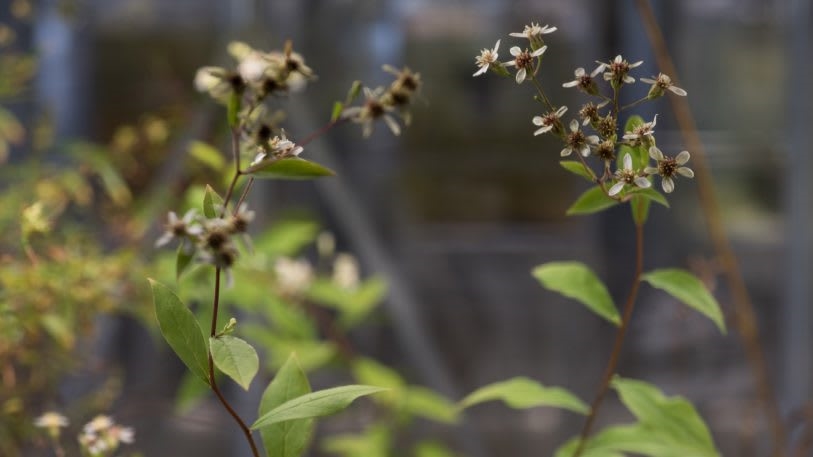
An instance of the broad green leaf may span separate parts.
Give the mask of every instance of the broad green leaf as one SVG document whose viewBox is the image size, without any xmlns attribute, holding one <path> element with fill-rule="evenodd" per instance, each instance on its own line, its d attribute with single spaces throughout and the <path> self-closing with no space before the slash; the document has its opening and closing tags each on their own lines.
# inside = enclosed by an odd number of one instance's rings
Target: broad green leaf
<svg viewBox="0 0 813 457">
<path fill-rule="evenodd" d="M 220 151 L 209 144 L 199 141 L 192 141 L 189 145 L 188 150 L 190 155 L 197 160 L 215 171 L 221 172 L 224 169 L 225 161 Z"/>
<path fill-rule="evenodd" d="M 690 455 L 700 457 L 715 457 L 719 455 L 715 447 L 710 433 L 705 423 L 691 404 L 682 397 L 667 397 L 657 388 L 645 382 L 641 381 L 616 377 L 613 381 L 612 385 L 618 392 L 622 402 L 638 420 L 640 425 L 647 429 L 652 442 L 665 445 L 674 452 L 668 456 Z"/>
<path fill-rule="evenodd" d="M 186 414 L 195 406 L 200 403 L 210 391 L 210 387 L 191 372 L 187 372 L 182 378 L 180 383 L 175 393 L 174 400 L 174 404 L 175 412 L 180 415 Z"/>
<path fill-rule="evenodd" d="M 258 178 L 283 179 L 309 179 L 328 176 L 334 176 L 335 172 L 317 163 L 295 157 L 281 159 L 275 158 L 271 158 L 263 161 L 247 169 L 245 173 Z"/>
<path fill-rule="evenodd" d="M 630 205 L 634 223 L 638 226 L 643 226 L 648 218 L 649 210 L 651 205 L 651 201 L 639 195 L 635 195 L 630 201 Z"/>
<path fill-rule="evenodd" d="M 179 280 L 184 271 L 190 266 L 195 251 L 186 247 L 187 240 L 183 238 L 177 250 L 176 257 L 176 281 Z"/>
<path fill-rule="evenodd" d="M 587 414 L 590 407 L 577 397 L 563 388 L 555 387 L 546 387 L 537 382 L 525 377 L 516 377 L 508 380 L 491 384 L 476 390 L 459 402 L 460 408 L 467 408 L 480 403 L 496 400 L 502 400 L 505 404 L 514 409 L 524 409 L 541 406 L 548 406 L 561 408 L 582 414 Z"/>
<path fill-rule="evenodd" d="M 334 121 L 338 120 L 342 113 L 344 108 L 344 104 L 339 101 L 335 101 L 333 107 L 331 117 L 331 122 L 336 122 Z"/>
<path fill-rule="evenodd" d="M 639 424 L 624 425 L 608 427 L 589 439 L 584 447 L 581 457 L 625 457 L 624 452 L 631 452 L 648 456 L 666 457 L 667 455 L 676 457 L 667 446 L 654 440 L 651 431 Z M 579 443 L 579 438 L 575 437 L 564 444 L 555 452 L 554 457 L 572 457 Z"/>
<path fill-rule="evenodd" d="M 615 325 L 620 325 L 621 318 L 605 286 L 595 274 L 585 265 L 579 262 L 571 261 L 545 263 L 535 268 L 532 273 L 541 283 L 544 287 L 585 304 L 589 309 Z"/>
<path fill-rule="evenodd" d="M 456 454 L 439 442 L 428 441 L 418 443 L 414 450 L 414 457 L 455 457 Z"/>
<path fill-rule="evenodd" d="M 227 335 L 217 337 L 213 337 L 209 340 L 213 359 L 216 366 L 219 370 L 231 378 L 247 391 L 251 382 L 257 373 L 259 368 L 259 359 L 256 351 L 250 344 L 239 338 Z"/>
<path fill-rule="evenodd" d="M 569 160 L 563 160 L 558 163 L 566 170 L 572 173 L 582 177 L 591 182 L 594 182 L 595 180 L 593 176 L 585 167 L 583 163 L 579 161 Z"/>
<path fill-rule="evenodd" d="M 325 438 L 322 443 L 322 449 L 328 453 L 335 454 L 345 457 L 388 457 L 391 455 L 392 441 L 392 432 L 389 427 L 382 425 L 375 425 L 370 427 L 361 434 L 347 434 L 330 436 Z"/>
<path fill-rule="evenodd" d="M 210 185 L 206 185 L 204 197 L 203 202 L 203 211 L 205 216 L 210 219 L 218 217 L 219 215 L 216 208 L 218 207 L 222 207 L 224 203 L 222 198 Z"/>
<path fill-rule="evenodd" d="M 668 208 L 670 206 L 665 196 L 660 192 L 652 188 L 643 188 L 633 187 L 628 193 L 643 197 L 649 200 L 653 201 L 662 205 Z"/>
<path fill-rule="evenodd" d="M 692 308 L 698 311 L 713 321 L 722 333 L 726 334 L 726 327 L 724 318 L 719 304 L 712 294 L 708 291 L 702 281 L 688 271 L 680 269 L 662 269 L 652 271 L 642 275 L 642 279 L 654 287 L 663 290 Z"/>
<path fill-rule="evenodd" d="M 191 372 L 208 384 L 209 380 L 208 365 L 208 345 L 198 322 L 193 314 L 169 288 L 158 282 L 150 279 L 150 284 L 152 289 L 156 315 L 161 333 L 169 345 Z"/>
<path fill-rule="evenodd" d="M 301 456 L 311 439 L 314 428 L 314 419 L 298 419 L 275 424 L 262 428 L 260 432 L 267 455 L 273 457 L 297 457 Z M 280 369 L 263 394 L 259 406 L 258 416 L 262 416 L 288 401 L 311 392 L 311 387 L 305 374 L 299 365 L 295 355 L 291 354 L 288 360 Z"/>
<path fill-rule="evenodd" d="M 341 312 L 339 319 L 340 323 L 346 328 L 355 325 L 368 316 L 385 297 L 387 290 L 387 283 L 381 277 L 373 277 L 366 280 L 356 288 L 352 289 L 343 288 L 328 279 L 318 279 L 312 283 L 307 292 L 308 297 L 317 303 L 335 308 Z"/>
<path fill-rule="evenodd" d="M 320 229 L 319 224 L 311 219 L 286 219 L 274 223 L 270 230 L 266 231 L 255 240 L 255 250 L 269 256 L 292 256 L 296 254 L 308 244 L 314 241 Z"/>
<path fill-rule="evenodd" d="M 257 429 L 273 424 L 290 420 L 325 416 L 336 413 L 348 407 L 355 399 L 387 390 L 385 388 L 361 385 L 347 385 L 314 392 L 288 401 L 268 412 L 256 420 L 250 428 Z"/>
<path fill-rule="evenodd" d="M 619 202 L 611 198 L 606 195 L 600 186 L 594 186 L 583 193 L 571 206 L 566 212 L 567 215 L 582 215 L 595 213 L 613 206 Z"/>
<path fill-rule="evenodd" d="M 454 403 L 441 395 L 429 389 L 418 386 L 411 386 L 406 389 L 403 406 L 403 409 L 410 414 L 437 422 L 451 424 L 456 422 L 458 417 L 458 409 Z"/>
</svg>

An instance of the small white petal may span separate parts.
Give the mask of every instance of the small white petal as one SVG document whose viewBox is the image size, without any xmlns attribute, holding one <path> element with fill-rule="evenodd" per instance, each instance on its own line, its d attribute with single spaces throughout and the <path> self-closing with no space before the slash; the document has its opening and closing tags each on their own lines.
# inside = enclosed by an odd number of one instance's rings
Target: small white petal
<svg viewBox="0 0 813 457">
<path fill-rule="evenodd" d="M 627 84 L 631 84 L 635 82 L 635 79 L 632 77 L 628 75 L 625 75 L 623 79 L 623 82 Z"/>
<path fill-rule="evenodd" d="M 641 188 L 649 188 L 651 185 L 651 183 L 647 178 L 639 176 L 634 179 L 634 181 L 635 185 Z"/>
<path fill-rule="evenodd" d="M 561 106 L 561 107 L 557 109 L 555 113 L 557 117 L 560 117 L 567 112 L 568 108 L 567 106 Z"/>
<path fill-rule="evenodd" d="M 527 69 L 523 68 L 517 72 L 516 77 L 516 81 L 519 85 L 520 84 L 525 80 L 526 74 L 526 70 Z"/>
<path fill-rule="evenodd" d="M 639 135 L 635 133 L 630 133 L 632 132 L 628 133 L 625 133 L 622 138 L 628 140 L 634 140 L 639 138 Z"/>
<path fill-rule="evenodd" d="M 542 55 L 546 50 L 547 49 L 547 45 L 545 45 L 535 51 L 530 55 L 533 57 L 538 57 Z"/>
<path fill-rule="evenodd" d="M 640 78 L 640 82 L 641 81 L 648 84 L 656 84 L 657 82 L 657 81 L 647 78 Z"/>
<path fill-rule="evenodd" d="M 600 140 L 599 136 L 595 135 L 591 135 L 587 137 L 586 140 L 588 144 L 597 144 L 601 141 Z"/>
<path fill-rule="evenodd" d="M 546 133 L 551 130 L 552 130 L 553 126 L 545 126 L 539 129 L 538 129 L 534 132 L 534 136 L 538 136 L 538 135 Z"/>
<path fill-rule="evenodd" d="M 511 55 L 515 57 L 522 53 L 522 49 L 517 46 L 512 46 L 509 51 Z"/>
<path fill-rule="evenodd" d="M 607 66 L 603 63 L 599 63 L 601 64 L 592 72 L 591 72 L 590 76 L 593 77 L 594 77 L 600 73 L 603 72 L 606 67 Z"/>
<path fill-rule="evenodd" d="M 568 88 L 577 86 L 579 83 L 578 79 L 573 81 L 570 81 L 562 84 L 563 87 Z"/>
<path fill-rule="evenodd" d="M 499 38 L 495 45 L 492 51 L 496 59 L 498 49 L 500 45 L 501 41 Z"/>
<path fill-rule="evenodd" d="M 547 27 L 542 31 L 543 34 L 547 34 L 555 32 L 555 31 L 559 29 L 556 27 L 549 27 L 545 26 Z"/>
<path fill-rule="evenodd" d="M 568 156 L 572 153 L 572 149 L 568 147 L 563 149 L 562 149 L 559 156 L 564 157 Z"/>
<path fill-rule="evenodd" d="M 664 157 L 661 151 L 655 146 L 651 146 L 649 149 L 649 154 L 651 158 L 657 161 L 663 160 L 665 158 Z"/>
<path fill-rule="evenodd" d="M 580 67 L 576 69 L 575 69 L 574 73 L 577 78 L 579 78 L 585 75 L 585 72 L 584 68 Z"/>
<path fill-rule="evenodd" d="M 662 180 L 661 185 L 662 183 L 662 189 L 667 193 L 671 193 L 674 189 L 674 183 L 672 179 L 668 177 L 663 177 Z"/>
<path fill-rule="evenodd" d="M 637 61 L 637 62 L 630 64 L 629 63 L 629 68 L 634 68 L 639 66 L 644 62 L 642 61 Z"/>
<path fill-rule="evenodd" d="M 658 174 L 659 171 L 658 168 L 652 167 L 646 167 L 644 170 L 645 173 L 650 174 Z"/>
<path fill-rule="evenodd" d="M 474 76 L 478 76 L 485 73 L 488 70 L 489 66 L 490 65 L 486 64 L 482 66 L 481 66 L 479 70 L 472 75 Z"/>
<path fill-rule="evenodd" d="M 572 119 L 569 125 L 570 130 L 573 132 L 575 132 L 579 130 L 579 124 L 577 120 L 576 119 Z"/>
<path fill-rule="evenodd" d="M 631 171 L 632 169 L 632 159 L 629 153 L 628 153 L 624 155 L 623 160 L 623 165 L 625 170 Z"/>
<path fill-rule="evenodd" d="M 388 115 L 384 115 L 383 118 L 385 122 L 388 126 L 394 135 L 398 136 L 401 132 L 400 126 L 397 123 L 392 117 Z M 301 153 L 301 148 L 300 151 Z"/>
<path fill-rule="evenodd" d="M 614 59 L 614 63 L 621 63 L 623 60 L 622 56 L 619 53 Z"/>
<path fill-rule="evenodd" d="M 520 38 L 524 38 L 527 36 L 523 33 L 519 32 L 513 32 L 508 34 L 511 36 Z"/>
<path fill-rule="evenodd" d="M 690 156 L 689 152 L 684 150 L 685 151 L 682 151 L 676 156 L 675 160 L 678 165 L 683 165 L 689 161 L 690 157 Z"/>
<path fill-rule="evenodd" d="M 614 196 L 620 192 L 623 188 L 625 183 L 623 181 L 619 181 L 610 188 L 607 195 Z"/>
<path fill-rule="evenodd" d="M 590 155 L 590 148 L 587 146 L 585 146 L 581 148 L 580 152 L 582 156 L 587 157 Z"/>
<path fill-rule="evenodd" d="M 687 92 L 683 89 L 675 86 L 669 86 L 668 90 L 679 96 L 686 96 Z"/>
<path fill-rule="evenodd" d="M 543 118 L 540 116 L 536 116 L 532 119 L 532 123 L 535 125 L 539 126 L 543 125 Z"/>
<path fill-rule="evenodd" d="M 170 232 L 166 232 L 156 241 L 155 246 L 157 248 L 161 247 L 169 243 L 173 238 L 173 234 Z"/>
<path fill-rule="evenodd" d="M 680 167 L 675 171 L 679 174 L 685 177 L 689 178 L 693 178 L 694 174 L 693 170 L 687 167 Z"/>
</svg>

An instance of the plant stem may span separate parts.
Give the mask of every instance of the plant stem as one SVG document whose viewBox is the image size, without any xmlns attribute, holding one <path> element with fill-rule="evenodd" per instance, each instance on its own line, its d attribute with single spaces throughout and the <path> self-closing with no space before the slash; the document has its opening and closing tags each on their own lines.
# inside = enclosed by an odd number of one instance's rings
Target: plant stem
<svg viewBox="0 0 813 457">
<path fill-rule="evenodd" d="M 302 141 L 295 143 L 298 145 L 303 147 L 321 136 L 325 134 L 333 128 L 343 123 L 347 122 L 350 119 L 346 117 L 340 117 L 337 119 L 329 122 L 320 128 L 316 130 L 307 136 Z"/>
<path fill-rule="evenodd" d="M 249 179 L 245 188 L 234 207 L 234 214 L 238 213 L 240 205 L 243 203 L 251 189 L 252 186 L 255 180 L 255 179 L 252 175 Z"/>
<path fill-rule="evenodd" d="M 584 450 L 590 435 L 593 425 L 603 401 L 609 389 L 610 384 L 615 373 L 625 338 L 634 308 L 643 268 L 643 224 L 635 224 L 636 246 L 636 263 L 633 281 L 624 308 L 621 324 L 617 330 L 612 350 L 603 378 L 591 407 L 590 413 L 586 419 L 580 435 L 578 447 L 572 457 L 579 457 Z"/>
<path fill-rule="evenodd" d="M 685 97 L 668 97 L 688 150 L 692 150 L 692 155 L 700 203 L 713 245 L 724 271 L 727 284 L 731 293 L 735 316 L 732 322 L 740 335 L 756 386 L 757 393 L 772 434 L 773 444 L 771 455 L 775 457 L 782 457 L 786 456 L 787 431 L 777 401 L 760 339 L 756 313 L 722 220 L 720 208 L 714 192 L 714 183 L 704 148 L 688 103 Z M 679 78 L 662 33 L 648 0 L 635 0 L 637 6 L 660 71 L 669 75 L 678 84 Z"/>
<path fill-rule="evenodd" d="M 556 110 L 545 94 L 541 85 L 533 73 L 530 73 L 531 79 L 539 94 L 550 111 L 553 112 Z"/>
<path fill-rule="evenodd" d="M 242 430 L 251 448 L 254 457 L 261 457 L 252 436 L 250 429 L 225 398 L 217 385 L 214 370 L 214 364 L 211 350 L 208 355 L 209 380 L 211 388 L 221 403 Z M 219 308 L 219 302 L 221 275 L 221 270 L 218 266 L 215 271 L 215 286 L 213 302 L 213 311 L 210 332 L 210 337 L 215 337 L 217 329 L 217 320 Z"/>
<path fill-rule="evenodd" d="M 240 166 L 239 141 L 239 130 L 236 126 L 231 129 L 231 139 L 233 160 L 235 165 L 234 174 L 229 186 L 226 194 L 224 197 L 224 204 L 220 216 L 221 218 L 226 214 L 228 203 L 234 191 L 237 182 L 242 173 Z"/>
<path fill-rule="evenodd" d="M 633 107 L 649 99 L 647 95 L 633 102 L 623 106 L 620 108 L 620 112 L 625 110 Z"/>
</svg>

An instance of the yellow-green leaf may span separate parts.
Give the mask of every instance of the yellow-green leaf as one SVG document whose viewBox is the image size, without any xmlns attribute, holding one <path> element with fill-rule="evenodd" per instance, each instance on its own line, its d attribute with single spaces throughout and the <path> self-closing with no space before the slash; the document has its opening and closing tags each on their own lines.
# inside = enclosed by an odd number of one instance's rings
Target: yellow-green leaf
<svg viewBox="0 0 813 457">
<path fill-rule="evenodd" d="M 583 303 L 592 311 L 615 325 L 620 325 L 621 318 L 606 287 L 590 268 L 580 262 L 570 261 L 546 263 L 535 268 L 532 273 L 541 283 L 546 288 Z"/>
<path fill-rule="evenodd" d="M 661 269 L 652 271 L 642 275 L 642 280 L 647 281 L 651 286 L 663 290 L 684 303 L 712 320 L 723 334 L 727 333 L 725 321 L 719 304 L 712 294 L 708 291 L 702 281 L 690 272 L 680 269 Z"/>
<path fill-rule="evenodd" d="M 259 178 L 282 179 L 292 179 L 296 180 L 305 179 L 310 179 L 328 176 L 334 176 L 335 172 L 317 163 L 295 157 L 281 159 L 275 158 L 271 158 L 263 161 L 247 169 L 245 173 Z"/>
<path fill-rule="evenodd" d="M 298 419 L 270 425 L 262 428 L 260 432 L 267 455 L 275 457 L 298 457 L 302 455 L 311 439 L 314 428 L 314 419 Z M 311 387 L 305 374 L 299 365 L 295 355 L 291 354 L 288 360 L 279 370 L 276 375 L 263 394 L 259 406 L 258 415 L 262 416 L 288 401 L 311 392 Z"/>
<path fill-rule="evenodd" d="M 460 408 L 467 408 L 480 403 L 496 400 L 501 400 L 511 408 L 524 409 L 541 406 L 556 407 L 587 415 L 590 407 L 577 397 L 565 389 L 558 387 L 546 387 L 537 382 L 525 377 L 516 377 L 508 380 L 491 384 L 476 390 L 459 402 Z"/>
<path fill-rule="evenodd" d="M 259 367 L 259 359 L 256 351 L 250 344 L 239 338 L 228 335 L 223 335 L 218 337 L 213 337 L 209 340 L 212 356 L 216 367 L 222 372 L 231 378 L 247 391 L 251 382 L 258 371 Z"/>
<path fill-rule="evenodd" d="M 281 422 L 297 419 L 319 417 L 333 414 L 345 409 L 358 397 L 374 394 L 388 389 L 378 387 L 359 385 L 347 385 L 314 392 L 296 398 L 286 402 L 263 415 L 255 421 L 251 428 L 257 429 Z"/>
<path fill-rule="evenodd" d="M 591 172 L 586 169 L 584 164 L 580 161 L 568 160 L 564 160 L 559 162 L 559 163 L 564 169 L 589 181 L 594 183 L 594 177 Z"/>
<path fill-rule="evenodd" d="M 602 189 L 598 186 L 594 186 L 583 193 L 571 206 L 566 212 L 567 215 L 583 215 L 595 213 L 616 205 L 618 201 L 608 197 Z"/>
</svg>

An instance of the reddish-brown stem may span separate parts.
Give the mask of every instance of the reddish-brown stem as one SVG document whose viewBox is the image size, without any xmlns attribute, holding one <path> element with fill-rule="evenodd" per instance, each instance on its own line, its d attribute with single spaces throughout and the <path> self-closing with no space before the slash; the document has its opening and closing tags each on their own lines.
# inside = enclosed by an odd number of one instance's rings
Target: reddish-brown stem
<svg viewBox="0 0 813 457">
<path fill-rule="evenodd" d="M 349 118 L 345 117 L 339 117 L 338 119 L 331 121 L 310 134 L 296 144 L 303 147 L 318 138 L 325 134 L 333 128 L 349 120 Z"/>
<path fill-rule="evenodd" d="M 573 457 L 579 457 L 584 450 L 590 435 L 599 410 L 607 393 L 616 370 L 625 338 L 634 308 L 640 284 L 640 279 L 643 268 L 643 224 L 636 223 L 635 229 L 636 243 L 636 263 L 633 281 L 624 307 L 621 324 L 617 330 L 612 350 L 603 378 L 592 403 L 590 412 L 586 419 L 580 434 L 579 443 Z"/>
<path fill-rule="evenodd" d="M 673 111 L 687 147 L 691 151 L 701 207 L 715 251 L 720 261 L 731 294 L 735 317 L 732 322 L 741 337 L 753 376 L 755 380 L 757 392 L 771 430 L 773 442 L 772 457 L 785 457 L 787 433 L 774 392 L 771 379 L 760 340 L 756 314 L 736 258 L 721 218 L 719 204 L 715 196 L 713 178 L 708 164 L 707 157 L 689 106 L 685 97 L 669 97 Z M 660 70 L 669 75 L 677 85 L 679 78 L 661 30 L 648 0 L 636 0 L 636 5 L 639 11 Z"/>
<path fill-rule="evenodd" d="M 238 213 L 240 205 L 244 202 L 253 185 L 255 179 L 252 175 L 247 183 L 245 188 L 234 207 L 234 214 Z"/>
<path fill-rule="evenodd" d="M 244 434 L 251 448 L 253 457 L 261 457 L 252 436 L 250 428 L 246 424 L 240 417 L 220 391 L 216 381 L 214 369 L 214 360 L 210 351 L 208 357 L 209 379 L 211 389 L 215 394 L 221 403 L 238 425 Z M 215 337 L 217 330 L 217 320 L 219 308 L 219 302 L 221 275 L 221 270 L 218 266 L 215 271 L 215 286 L 213 302 L 213 311 L 210 332 L 210 337 Z"/>
</svg>

